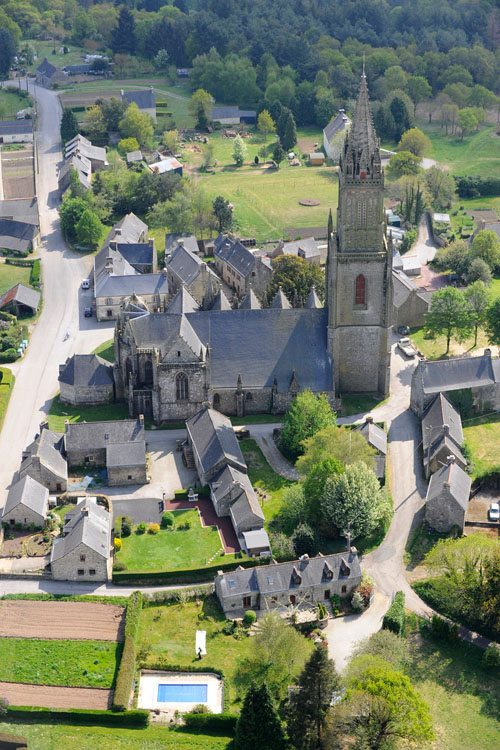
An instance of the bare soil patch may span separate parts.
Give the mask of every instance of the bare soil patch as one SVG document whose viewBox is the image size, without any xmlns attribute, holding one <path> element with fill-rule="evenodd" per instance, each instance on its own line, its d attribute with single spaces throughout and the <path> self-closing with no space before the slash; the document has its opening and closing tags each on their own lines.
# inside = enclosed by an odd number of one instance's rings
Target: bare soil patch
<svg viewBox="0 0 500 750">
<path fill-rule="evenodd" d="M 34 167 L 33 148 L 31 144 L 26 144 L 23 150 L 14 152 L 6 151 L 2 151 L 2 171 L 3 193 L 2 198 L 10 199 L 27 197 L 31 197 L 35 194 L 34 177 Z"/>
<path fill-rule="evenodd" d="M 24 706 L 33 706 L 51 708 L 79 708 L 89 710 L 106 710 L 111 707 L 113 690 L 93 688 L 77 688 L 35 685 L 18 683 L 0 682 L 0 693 L 11 705 Z"/>
<path fill-rule="evenodd" d="M 0 604 L 0 637 L 85 640 L 122 641 L 124 636 L 125 609 L 120 606 L 97 603 L 17 600 L 2 600 Z M 32 705 L 26 702 L 22 705 Z"/>
</svg>

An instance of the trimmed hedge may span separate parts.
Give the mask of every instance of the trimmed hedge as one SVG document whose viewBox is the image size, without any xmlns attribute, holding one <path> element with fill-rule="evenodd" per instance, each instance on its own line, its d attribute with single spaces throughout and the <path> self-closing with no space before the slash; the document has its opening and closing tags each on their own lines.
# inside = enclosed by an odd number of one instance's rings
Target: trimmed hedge
<svg viewBox="0 0 500 750">
<path fill-rule="evenodd" d="M 260 564 L 266 564 L 268 560 L 260 562 L 257 558 L 250 560 L 240 560 L 222 564 L 221 563 L 201 569 L 162 571 L 147 573 L 143 572 L 113 571 L 113 583 L 117 585 L 127 585 L 134 584 L 138 586 L 152 586 L 173 584 L 211 582 L 219 570 L 223 572 L 233 571 L 239 564 L 245 568 L 254 567 Z"/>
<path fill-rule="evenodd" d="M 136 668 L 137 644 L 139 632 L 140 619 L 140 615 L 142 608 L 142 595 L 140 591 L 135 591 L 130 597 L 127 606 L 125 625 L 125 634 L 123 651 L 117 677 L 115 690 L 113 698 L 113 710 L 122 712 L 127 710 L 129 705 Z"/>
<path fill-rule="evenodd" d="M 238 717 L 230 714 L 193 714 L 188 713 L 183 715 L 184 724 L 190 731 L 210 735 L 216 735 L 229 736 L 234 733 Z"/>
<path fill-rule="evenodd" d="M 403 635 L 405 627 L 405 595 L 403 591 L 397 591 L 392 602 L 384 617 L 382 627 L 391 631 L 399 635 Z"/>
<path fill-rule="evenodd" d="M 5 594 L 0 596 L 0 600 L 21 600 L 44 601 L 58 601 L 98 603 L 127 607 L 130 597 L 124 596 L 111 596 L 81 595 L 70 595 L 42 593 L 21 593 L 19 594 Z"/>
<path fill-rule="evenodd" d="M 149 724 L 149 711 L 133 710 L 118 714 L 103 710 L 87 710 L 79 709 L 57 710 L 39 707 L 11 706 L 7 707 L 7 718 L 16 721 L 55 724 L 74 724 L 113 727 L 146 728 Z"/>
<path fill-rule="evenodd" d="M 34 265 L 35 259 L 28 259 L 5 257 L 5 264 L 12 265 L 24 267 L 31 267 Z"/>
<path fill-rule="evenodd" d="M 30 276 L 30 283 L 34 286 L 39 285 L 40 281 L 40 273 L 41 271 L 40 260 L 34 260 Z"/>
</svg>

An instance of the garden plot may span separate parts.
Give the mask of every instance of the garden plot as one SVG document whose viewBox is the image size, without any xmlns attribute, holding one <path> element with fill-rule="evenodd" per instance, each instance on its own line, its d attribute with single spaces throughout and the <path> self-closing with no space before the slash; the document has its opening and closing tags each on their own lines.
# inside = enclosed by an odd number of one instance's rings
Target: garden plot
<svg viewBox="0 0 500 750">
<path fill-rule="evenodd" d="M 113 691 L 104 689 L 58 687 L 6 682 L 0 682 L 0 692 L 10 705 L 23 706 L 32 706 L 63 709 L 76 707 L 80 709 L 91 710 L 108 710 L 111 706 Z"/>
<path fill-rule="evenodd" d="M 2 176 L 3 189 L 1 195 L 2 199 L 16 199 L 32 197 L 35 195 L 34 170 L 34 153 L 32 144 L 24 144 L 23 149 L 18 151 L 8 151 L 2 150 L 1 156 Z"/>
<path fill-rule="evenodd" d="M 124 619 L 125 609 L 120 606 L 96 603 L 17 600 L 2 600 L 0 604 L 0 637 L 32 638 L 43 639 L 61 639 L 103 641 L 123 641 Z"/>
</svg>

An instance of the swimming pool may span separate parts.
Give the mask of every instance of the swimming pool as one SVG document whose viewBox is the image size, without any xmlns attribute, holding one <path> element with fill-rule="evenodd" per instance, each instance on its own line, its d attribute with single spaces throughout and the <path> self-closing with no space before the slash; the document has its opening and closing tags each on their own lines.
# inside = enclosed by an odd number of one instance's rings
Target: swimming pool
<svg viewBox="0 0 500 750">
<path fill-rule="evenodd" d="M 175 683 L 173 684 L 158 684 L 157 701 L 163 703 L 207 703 L 207 684 L 181 684 Z"/>
</svg>

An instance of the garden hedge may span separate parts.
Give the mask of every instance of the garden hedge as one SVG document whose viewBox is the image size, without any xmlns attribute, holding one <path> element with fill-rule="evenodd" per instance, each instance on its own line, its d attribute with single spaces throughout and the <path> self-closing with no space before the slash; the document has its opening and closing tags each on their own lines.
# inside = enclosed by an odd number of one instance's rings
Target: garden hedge
<svg viewBox="0 0 500 750">
<path fill-rule="evenodd" d="M 128 709 L 136 668 L 137 644 L 139 632 L 140 619 L 140 615 L 142 608 L 142 595 L 140 591 L 136 591 L 131 594 L 127 607 L 125 623 L 125 634 L 123 651 L 117 677 L 115 690 L 113 698 L 113 710 L 122 712 Z"/>
<path fill-rule="evenodd" d="M 234 570 L 239 565 L 245 568 L 254 567 L 260 564 L 266 564 L 268 560 L 262 561 L 258 558 L 250 560 L 234 560 L 229 563 L 219 563 L 210 567 L 187 570 L 179 570 L 148 572 L 113 571 L 113 583 L 117 585 L 124 585 L 151 586 L 175 584 L 192 583 L 211 582 L 219 570 L 223 572 L 228 572 Z"/>
<path fill-rule="evenodd" d="M 230 714 L 189 714 L 183 714 L 183 719 L 186 727 L 192 732 L 197 732 L 210 735 L 210 734 L 228 736 L 234 733 L 238 717 Z"/>
<path fill-rule="evenodd" d="M 403 591 L 397 591 L 393 600 L 383 619 L 383 628 L 398 634 L 404 635 L 405 623 L 405 595 Z"/>
<path fill-rule="evenodd" d="M 34 265 L 35 259 L 28 259 L 13 257 L 5 257 L 5 263 L 9 265 L 21 266 L 22 267 L 31 267 Z"/>
<path fill-rule="evenodd" d="M 32 721 L 36 723 L 59 724 L 74 724 L 113 727 L 146 728 L 149 724 L 149 712 L 141 710 L 126 711 L 119 714 L 103 710 L 89 710 L 79 709 L 57 710 L 47 708 L 37 707 L 13 706 L 9 705 L 7 709 L 7 719 L 16 720 L 24 723 Z"/>
<path fill-rule="evenodd" d="M 34 286 L 39 285 L 40 281 L 40 260 L 34 260 L 30 275 L 30 283 Z"/>
</svg>

